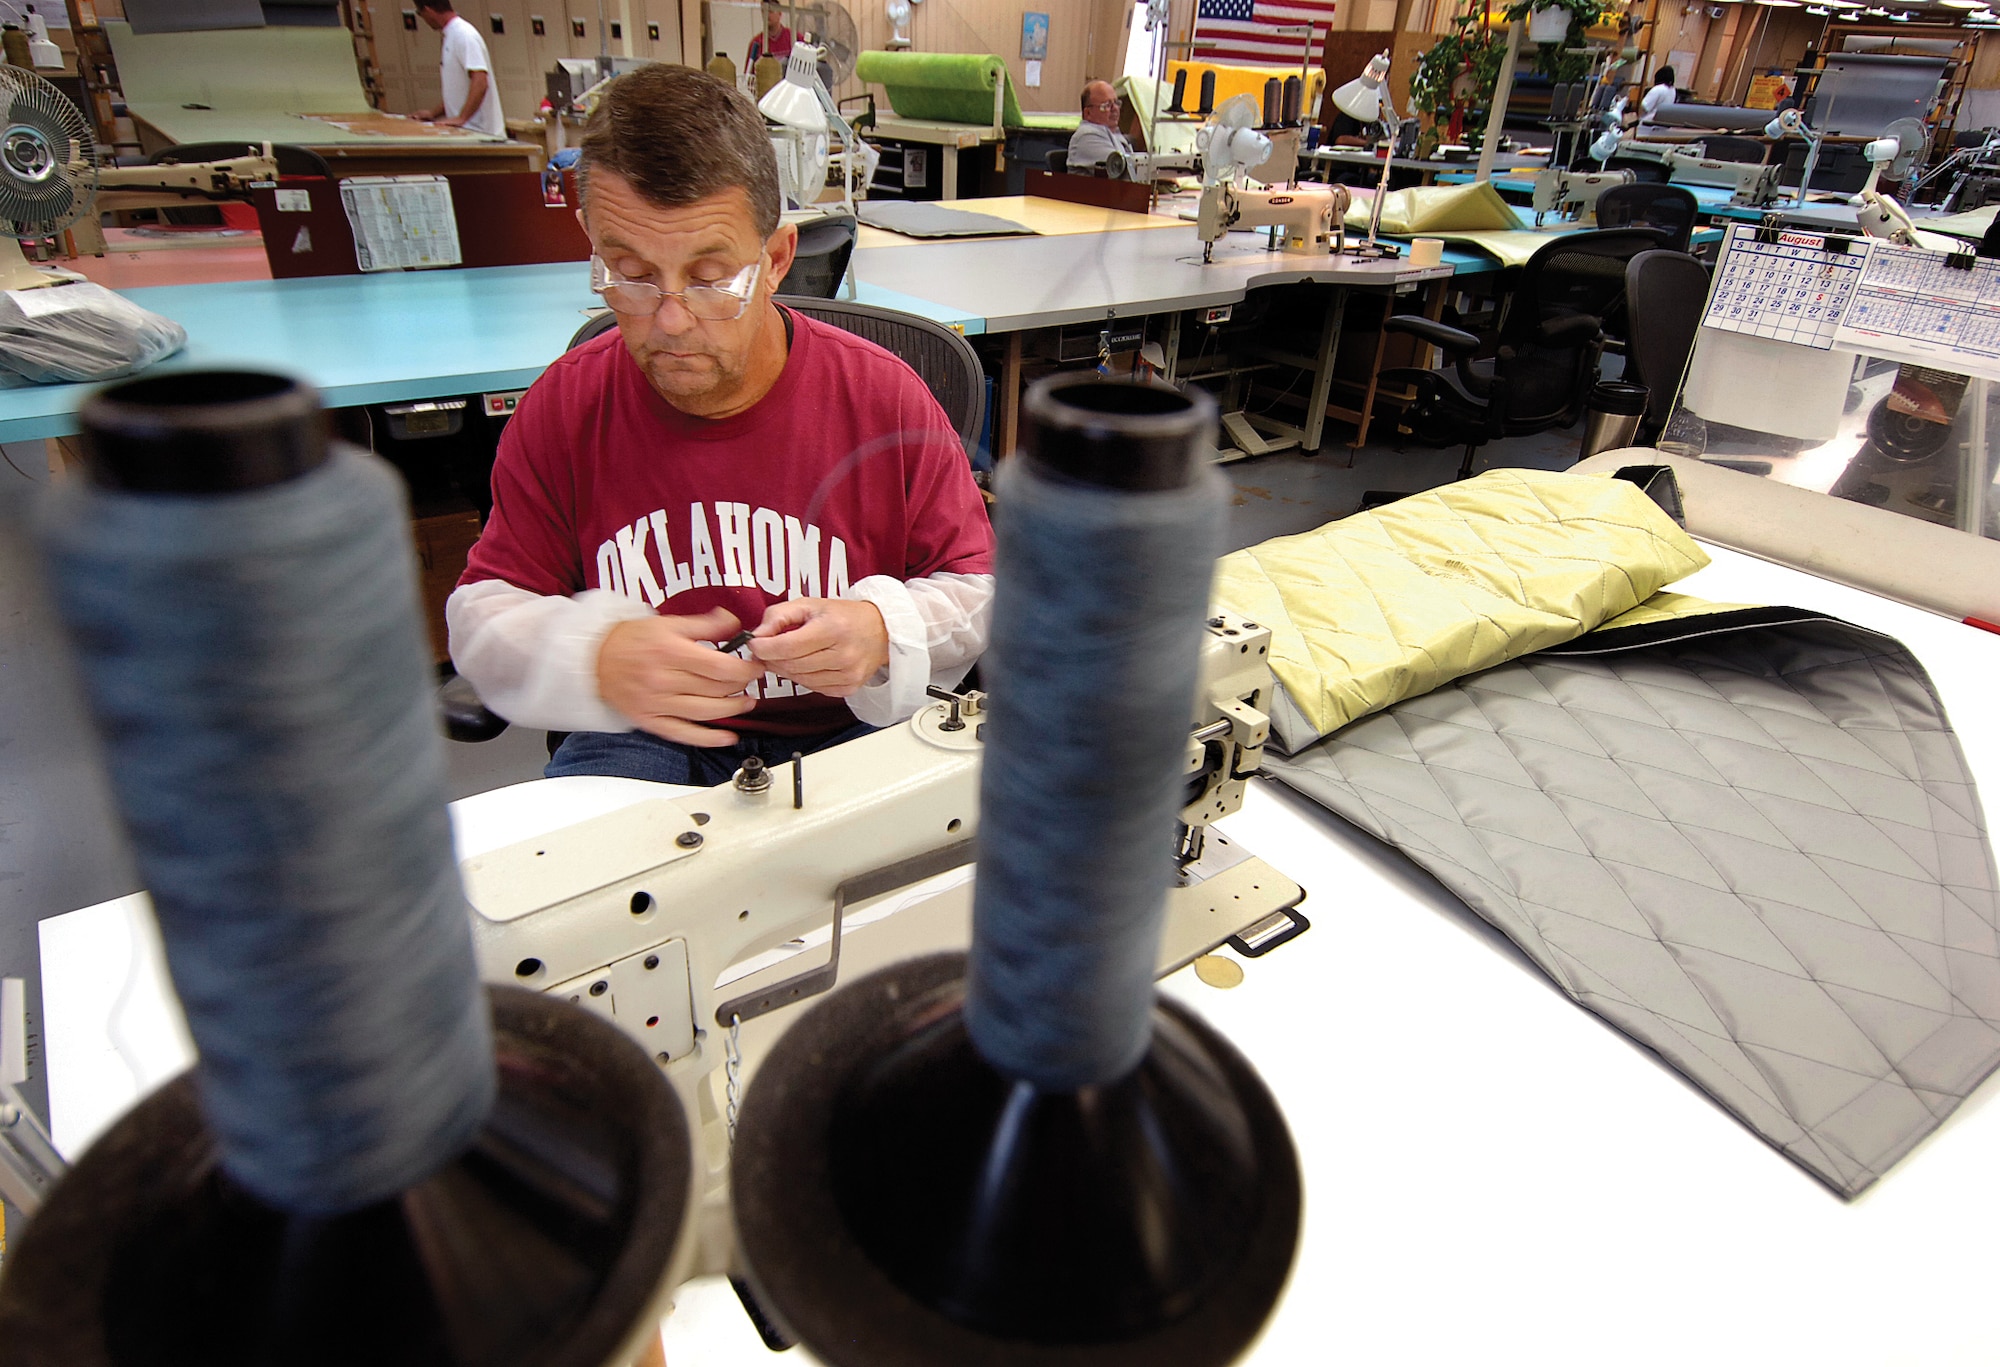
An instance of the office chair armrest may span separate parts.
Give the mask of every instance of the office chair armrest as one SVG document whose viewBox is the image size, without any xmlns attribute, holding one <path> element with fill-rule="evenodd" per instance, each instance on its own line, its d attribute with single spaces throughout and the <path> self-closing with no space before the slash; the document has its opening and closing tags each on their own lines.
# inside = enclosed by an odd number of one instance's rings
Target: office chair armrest
<svg viewBox="0 0 2000 1367">
<path fill-rule="evenodd" d="M 1416 316 L 1392 316 L 1384 322 L 1383 327 L 1386 332 L 1412 335 L 1449 353 L 1470 353 L 1480 347 L 1480 339 L 1471 333 L 1444 323 Z"/>
<path fill-rule="evenodd" d="M 445 733 L 449 739 L 464 742 L 481 742 L 493 739 L 507 729 L 509 723 L 485 706 L 470 683 L 460 676 L 454 675 L 439 686 L 437 695 L 440 717 Z"/>
<path fill-rule="evenodd" d="M 1595 315 L 1571 314 L 1545 319 L 1539 324 L 1536 340 L 1542 344 L 1553 347 L 1570 347 L 1584 345 L 1602 333 L 1602 320 Z"/>
</svg>

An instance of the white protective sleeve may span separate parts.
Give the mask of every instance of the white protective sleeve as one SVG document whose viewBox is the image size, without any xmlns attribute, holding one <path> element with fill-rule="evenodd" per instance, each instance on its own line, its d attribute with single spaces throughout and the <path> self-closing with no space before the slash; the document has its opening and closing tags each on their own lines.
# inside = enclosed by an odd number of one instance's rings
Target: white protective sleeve
<svg viewBox="0 0 2000 1367">
<path fill-rule="evenodd" d="M 553 730 L 619 732 L 634 730 L 632 721 L 603 701 L 597 690 L 596 663 L 604 638 L 617 623 L 656 615 L 651 609 L 617 593 L 592 589 L 568 598 L 539 595 L 496 578 L 457 588 L 445 606 L 450 650 L 456 669 L 473 685 L 488 708 L 514 724 Z M 943 573 L 907 582 L 875 575 L 854 583 L 847 596 L 876 604 L 889 634 L 890 664 L 846 702 L 858 720 L 880 727 L 908 717 L 924 705 L 926 685 L 955 686 L 983 651 L 989 630 L 993 583 L 991 575 Z"/>
</svg>

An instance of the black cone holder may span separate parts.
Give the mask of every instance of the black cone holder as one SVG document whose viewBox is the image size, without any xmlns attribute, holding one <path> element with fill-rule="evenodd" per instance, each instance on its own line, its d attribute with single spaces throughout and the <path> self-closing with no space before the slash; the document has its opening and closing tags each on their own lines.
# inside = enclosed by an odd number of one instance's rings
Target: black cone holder
<svg viewBox="0 0 2000 1367">
<path fill-rule="evenodd" d="M 964 956 L 942 955 L 899 963 L 842 989 L 789 1030 L 760 1068 L 739 1120 L 731 1180 L 740 1247 L 763 1303 L 791 1333 L 834 1367 L 1054 1367 L 1200 1367 L 1232 1361 L 1255 1337 L 1285 1284 L 1298 1236 L 1301 1193 L 1297 1159 L 1277 1105 L 1248 1063 L 1220 1036 L 1175 1002 L 1160 1000 L 1149 1054 L 1134 1073 L 1108 1086 L 1044 1094 L 996 1075 L 969 1044 L 962 1023 Z"/>
<path fill-rule="evenodd" d="M 445 1367 L 599 1367 L 630 1351 L 655 1314 L 691 1196 L 692 1166 L 687 1125 L 678 1098 L 647 1055 L 613 1026 L 566 1002 L 511 987 L 491 989 L 499 1098 L 472 1146 L 438 1174 L 397 1198 L 327 1220 L 289 1216 L 265 1206 L 222 1175 L 189 1073 L 156 1090 L 89 1147 L 11 1252 L 0 1288 L 0 1355 L 10 1367 Z"/>
</svg>

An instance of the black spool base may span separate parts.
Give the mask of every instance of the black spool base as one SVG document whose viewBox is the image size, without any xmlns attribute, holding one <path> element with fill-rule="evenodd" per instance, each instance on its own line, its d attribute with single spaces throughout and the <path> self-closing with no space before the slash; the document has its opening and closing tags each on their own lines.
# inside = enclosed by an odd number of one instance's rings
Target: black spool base
<svg viewBox="0 0 2000 1367">
<path fill-rule="evenodd" d="M 962 1024 L 964 956 L 953 953 L 900 963 L 843 988 L 787 1033 L 760 1068 L 739 1120 L 731 1179 L 740 1247 L 763 1304 L 801 1342 L 834 1367 L 1006 1364 L 1010 1367 L 1202 1367 L 1230 1362 L 1253 1340 L 1282 1290 L 1293 1258 L 1300 1220 L 1300 1178 L 1291 1139 L 1273 1099 L 1244 1058 L 1193 1014 L 1163 998 L 1155 1008 L 1153 1046 L 1135 1072 L 1113 1084 L 1071 1093 L 1041 1093 L 997 1075 L 972 1047 Z"/>
<path fill-rule="evenodd" d="M 289 1215 L 266 1206 L 222 1173 L 189 1073 L 153 1092 L 91 1147 L 27 1228 L 0 1283 L 0 1338 L 9 1367 L 334 1367 L 504 1367 L 600 1367 L 622 1347 L 657 1298 L 683 1224 L 692 1176 L 687 1126 L 677 1096 L 645 1053 L 607 1023 L 567 1003 L 512 987 L 491 990 L 500 1097 L 474 1145 L 435 1176 L 392 1200 L 324 1220 Z"/>
</svg>

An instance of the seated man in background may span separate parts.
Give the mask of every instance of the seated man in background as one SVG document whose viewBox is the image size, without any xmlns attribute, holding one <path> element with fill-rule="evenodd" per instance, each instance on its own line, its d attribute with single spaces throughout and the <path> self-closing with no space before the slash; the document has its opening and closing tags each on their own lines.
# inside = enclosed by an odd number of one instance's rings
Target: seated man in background
<svg viewBox="0 0 2000 1367">
<path fill-rule="evenodd" d="M 1071 138 L 1066 154 L 1066 167 L 1072 173 L 1084 174 L 1101 167 L 1112 150 L 1129 157 L 1133 150 L 1131 143 L 1118 129 L 1121 101 L 1109 83 L 1100 80 L 1088 83 L 1081 95 L 1081 123 Z"/>
<path fill-rule="evenodd" d="M 886 350 L 774 302 L 796 248 L 796 229 L 782 223 L 775 160 L 762 117 L 743 95 L 702 72 L 661 63 L 626 74 L 606 89 L 581 142 L 582 221 L 593 246 L 593 287 L 615 312 L 619 328 L 567 352 L 529 389 L 504 433 L 493 473 L 493 513 L 446 608 L 453 661 L 491 709 L 514 723 L 568 732 L 547 773 L 616 775 L 695 785 L 722 782 L 751 754 L 778 761 L 913 714 L 930 684 L 955 685 L 984 648 L 991 595 L 991 530 L 956 431 L 915 372 Z M 752 637 L 733 654 L 717 650 L 746 627 Z"/>
</svg>

